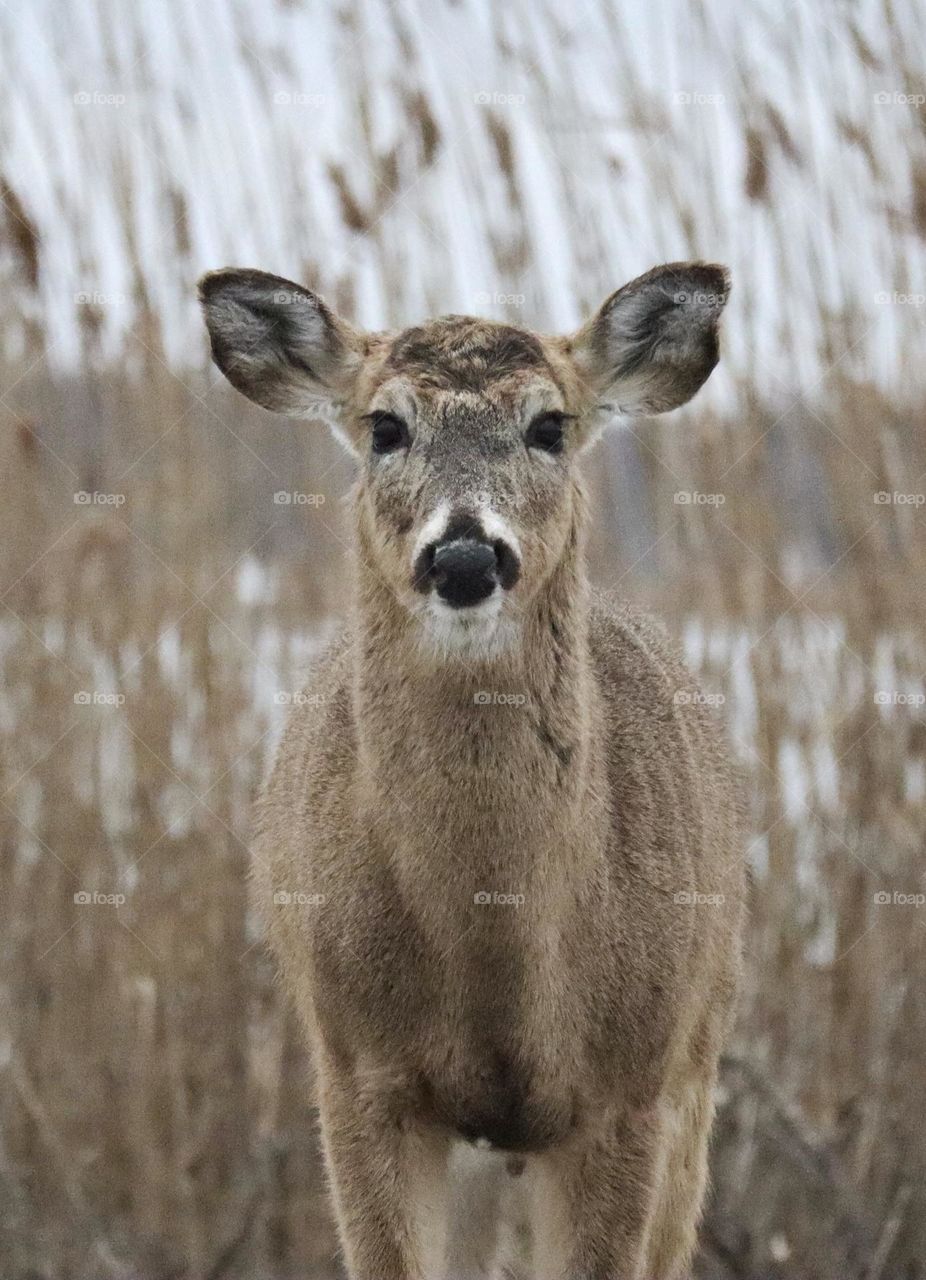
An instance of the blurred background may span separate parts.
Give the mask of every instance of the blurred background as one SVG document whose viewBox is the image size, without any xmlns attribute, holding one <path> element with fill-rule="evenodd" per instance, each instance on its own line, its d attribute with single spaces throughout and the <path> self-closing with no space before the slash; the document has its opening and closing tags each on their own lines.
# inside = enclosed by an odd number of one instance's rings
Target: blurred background
<svg viewBox="0 0 926 1280">
<path fill-rule="evenodd" d="M 446 311 L 475 312 L 550 331 L 573 327 L 617 285 L 660 261 L 703 256 L 733 268 L 724 362 L 690 408 L 610 434 L 587 462 L 597 518 L 590 558 L 596 582 L 661 613 L 724 715 L 749 784 L 754 885 L 747 974 L 737 1033 L 726 1058 L 699 1275 L 704 1280 L 915 1280 L 926 1275 L 926 720 L 926 435 L 926 8 L 915 0 L 627 0 L 435 0 L 81 0 L 0 4 L 0 836 L 0 1274 L 13 1280 L 320 1280 L 340 1274 L 321 1175 L 307 1061 L 246 903 L 248 809 L 288 705 L 349 595 L 348 464 L 321 426 L 272 418 L 237 397 L 209 365 L 193 285 L 206 268 L 258 266 L 308 283 L 358 323 L 382 329 Z"/>
</svg>

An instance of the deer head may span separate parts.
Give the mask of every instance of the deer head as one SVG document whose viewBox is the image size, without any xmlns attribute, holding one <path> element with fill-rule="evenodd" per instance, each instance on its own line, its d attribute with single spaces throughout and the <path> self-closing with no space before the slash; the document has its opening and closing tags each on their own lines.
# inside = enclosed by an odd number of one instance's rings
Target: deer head
<svg viewBox="0 0 926 1280">
<path fill-rule="evenodd" d="M 419 639 L 435 651 L 485 653 L 517 641 L 520 618 L 554 573 L 574 537 L 582 503 L 576 461 L 609 421 L 622 414 L 658 414 L 686 403 L 703 384 L 718 360 L 718 321 L 730 287 L 725 268 L 702 263 L 678 263 L 658 267 L 617 290 L 575 335 L 545 337 L 505 324 L 452 314 L 397 333 L 363 333 L 336 315 L 313 293 L 290 281 L 258 271 L 229 269 L 205 275 L 199 286 L 215 362 L 236 389 L 269 410 L 295 417 L 326 420 L 359 462 L 354 502 L 360 555 L 404 610 Z"/>
</svg>

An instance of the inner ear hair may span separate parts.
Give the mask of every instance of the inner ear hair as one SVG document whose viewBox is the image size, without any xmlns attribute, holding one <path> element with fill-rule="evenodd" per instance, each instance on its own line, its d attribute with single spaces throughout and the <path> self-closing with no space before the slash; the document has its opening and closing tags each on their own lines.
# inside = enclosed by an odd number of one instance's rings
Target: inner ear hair
<svg viewBox="0 0 926 1280">
<path fill-rule="evenodd" d="M 572 346 L 579 372 L 597 391 L 600 407 L 628 413 L 658 413 L 673 409 L 689 400 L 706 380 L 719 358 L 719 319 L 730 292 L 730 276 L 726 267 L 710 263 L 686 262 L 658 266 L 614 292 L 577 336 Z"/>
<path fill-rule="evenodd" d="M 296 416 L 322 416 L 343 394 L 360 365 L 361 340 L 355 330 L 328 308 L 321 298 L 297 283 L 262 271 L 232 268 L 208 273 L 199 283 L 199 294 L 210 339 L 213 360 L 236 389 L 267 409 Z"/>
</svg>

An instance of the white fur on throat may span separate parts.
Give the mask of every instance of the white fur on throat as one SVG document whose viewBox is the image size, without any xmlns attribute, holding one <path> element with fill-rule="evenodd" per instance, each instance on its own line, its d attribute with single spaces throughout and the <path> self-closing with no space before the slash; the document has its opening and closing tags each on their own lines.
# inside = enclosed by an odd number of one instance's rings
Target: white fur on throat
<svg viewBox="0 0 926 1280">
<path fill-rule="evenodd" d="M 421 602 L 416 602 L 413 611 L 419 624 L 419 639 L 421 647 L 434 656 L 445 658 L 453 657 L 471 661 L 486 661 L 514 648 L 519 641 L 520 629 L 517 620 L 505 614 L 502 588 L 497 586 L 492 595 L 480 604 L 463 608 L 454 608 L 433 594 Z"/>
</svg>

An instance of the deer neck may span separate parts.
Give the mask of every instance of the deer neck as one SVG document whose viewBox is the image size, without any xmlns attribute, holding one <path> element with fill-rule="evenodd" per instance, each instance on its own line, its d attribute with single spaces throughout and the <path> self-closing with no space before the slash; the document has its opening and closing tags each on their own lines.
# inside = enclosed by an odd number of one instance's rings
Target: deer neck
<svg viewBox="0 0 926 1280">
<path fill-rule="evenodd" d="M 374 571 L 360 541 L 354 696 L 358 741 L 360 799 L 388 842 L 394 840 L 417 871 L 432 871 L 447 858 L 482 875 L 509 867 L 515 879 L 561 855 L 575 844 L 579 828 L 586 832 L 603 791 L 598 703 L 588 644 L 588 591 L 578 518 L 564 555 L 553 575 L 523 610 L 518 643 L 489 660 L 438 659 L 423 652 L 417 626 Z"/>
</svg>

